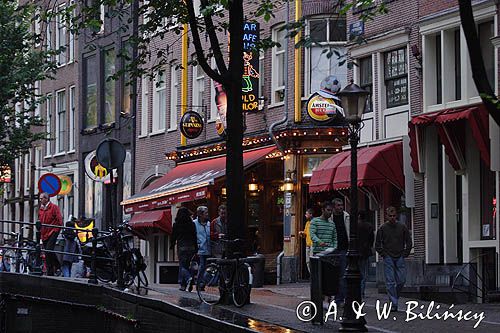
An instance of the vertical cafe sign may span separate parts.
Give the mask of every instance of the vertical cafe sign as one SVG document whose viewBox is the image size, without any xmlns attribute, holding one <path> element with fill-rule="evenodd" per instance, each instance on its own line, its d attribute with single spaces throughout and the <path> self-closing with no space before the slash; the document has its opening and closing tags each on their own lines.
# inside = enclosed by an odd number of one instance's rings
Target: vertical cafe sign
<svg viewBox="0 0 500 333">
<path fill-rule="evenodd" d="M 244 112 L 254 112 L 259 110 L 259 103 L 258 99 L 259 95 L 259 81 L 260 73 L 258 72 L 259 68 L 259 56 L 258 51 L 255 50 L 256 45 L 260 37 L 260 27 L 259 23 L 245 22 L 243 29 L 243 57 L 244 67 L 242 81 L 242 108 Z"/>
</svg>

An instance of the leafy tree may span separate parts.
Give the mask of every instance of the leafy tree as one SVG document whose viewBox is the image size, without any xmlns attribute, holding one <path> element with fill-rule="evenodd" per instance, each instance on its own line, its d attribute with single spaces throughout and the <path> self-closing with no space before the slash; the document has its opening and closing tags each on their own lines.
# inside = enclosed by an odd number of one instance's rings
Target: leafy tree
<svg viewBox="0 0 500 333">
<path fill-rule="evenodd" d="M 33 131 L 33 127 L 43 125 L 41 118 L 34 113 L 42 99 L 38 94 L 35 82 L 50 78 L 57 65 L 48 59 L 49 53 L 37 47 L 40 43 L 40 36 L 31 31 L 32 21 L 37 15 L 34 7 L 30 4 L 19 6 L 16 1 L 8 0 L 0 0 L 0 120 L 0 166 L 12 166 L 16 157 L 28 152 L 33 142 L 45 138 L 47 134 L 40 131 Z M 0 167 L 0 172 L 4 171 Z"/>
</svg>

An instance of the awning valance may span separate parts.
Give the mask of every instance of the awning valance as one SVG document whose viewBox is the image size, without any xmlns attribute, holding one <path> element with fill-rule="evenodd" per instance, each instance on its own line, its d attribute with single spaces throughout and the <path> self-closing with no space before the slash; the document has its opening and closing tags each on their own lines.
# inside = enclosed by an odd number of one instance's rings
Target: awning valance
<svg viewBox="0 0 500 333">
<path fill-rule="evenodd" d="M 121 203 L 127 213 L 150 210 L 169 206 L 176 203 L 191 201 L 204 198 L 208 192 L 208 186 L 212 185 L 216 179 L 225 176 L 226 169 L 226 156 L 214 158 L 178 165 L 159 179 L 135 195 Z M 275 150 L 276 146 L 272 146 L 244 152 L 243 157 L 244 168 L 247 168 L 262 160 L 269 154 Z"/>
<path fill-rule="evenodd" d="M 146 230 L 144 229 L 156 229 L 169 234 L 172 232 L 172 224 L 171 209 L 165 209 L 163 210 L 156 210 L 144 212 L 135 213 L 129 222 L 129 224 L 135 232 L 139 235 L 144 235 Z"/>
<path fill-rule="evenodd" d="M 422 161 L 423 129 L 427 126 L 432 124 L 436 126 L 437 131 L 440 141 L 443 145 L 451 166 L 457 171 L 465 169 L 466 129 L 466 124 L 469 125 L 473 137 L 482 159 L 488 166 L 490 162 L 488 113 L 486 108 L 482 105 L 470 106 L 465 108 L 451 109 L 420 115 L 412 119 L 409 123 L 409 132 L 412 163 L 412 167 L 415 172 L 423 172 Z"/>
<path fill-rule="evenodd" d="M 358 186 L 368 188 L 388 183 L 392 184 L 397 188 L 404 192 L 403 158 L 402 157 L 402 142 L 390 143 L 377 146 L 366 147 L 359 149 L 357 154 L 358 162 L 357 166 L 358 172 Z M 351 168 L 350 151 L 344 151 L 322 162 L 312 174 L 309 191 L 314 192 L 345 189 L 350 187 L 350 172 Z M 326 180 L 330 177 L 329 181 Z"/>
</svg>

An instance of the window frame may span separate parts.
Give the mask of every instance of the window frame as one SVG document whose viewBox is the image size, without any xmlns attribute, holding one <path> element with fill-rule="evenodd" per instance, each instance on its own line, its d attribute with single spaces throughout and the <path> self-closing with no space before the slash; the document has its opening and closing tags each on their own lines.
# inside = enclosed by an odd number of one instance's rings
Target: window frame
<svg viewBox="0 0 500 333">
<path fill-rule="evenodd" d="M 67 62 L 67 49 L 62 50 L 61 48 L 68 46 L 68 40 L 67 42 L 68 37 L 66 23 L 64 19 L 64 10 L 66 6 L 65 4 L 58 5 L 55 26 L 56 24 L 56 51 L 58 51 L 57 58 L 57 63 L 58 67 L 63 67 Z"/>
<path fill-rule="evenodd" d="M 346 17 L 335 16 L 336 17 L 320 15 L 321 16 L 314 16 L 308 19 L 307 18 L 305 30 L 306 36 L 310 36 L 311 30 L 310 22 L 315 21 L 327 20 L 326 31 L 326 41 L 320 42 L 316 42 L 317 45 L 305 48 L 304 55 L 304 65 L 305 69 L 304 74 L 304 87 L 303 92 L 305 97 L 310 96 L 313 92 L 311 89 L 311 68 L 312 48 L 342 48 L 347 46 L 347 30 L 346 32 L 346 36 L 344 41 L 330 41 L 330 26 L 331 22 L 342 18 L 347 26 L 347 21 Z M 324 55 L 326 58 L 326 54 L 321 54 Z M 347 49 L 344 51 L 347 52 Z M 335 55 L 331 56 L 334 57 Z"/>
<path fill-rule="evenodd" d="M 409 86 L 408 63 L 408 54 L 407 45 L 404 46 L 385 51 L 382 54 L 383 68 L 383 78 L 385 97 L 385 108 L 390 109 L 399 107 L 404 106 L 409 104 Z M 393 103 L 389 104 L 389 82 L 396 82 L 404 77 L 406 80 L 406 98 L 405 102 Z M 392 76 L 388 76 L 388 64 L 387 60 L 389 56 L 392 52 L 397 52 L 399 59 L 399 51 L 403 50 L 404 54 L 404 62 L 396 62 L 395 65 L 398 66 L 404 64 L 405 69 L 405 73 L 399 73 L 399 69 L 397 74 Z"/>
<path fill-rule="evenodd" d="M 56 132 L 55 143 L 55 153 L 57 154 L 65 152 L 64 146 L 66 142 L 65 138 L 66 132 L 67 122 L 66 115 L 67 109 L 66 92 L 65 88 L 60 90 L 56 91 L 56 121 L 55 123 L 56 127 L 55 134 Z M 65 107 L 61 111 L 61 105 Z"/>
<path fill-rule="evenodd" d="M 179 88 L 178 71 L 175 66 L 170 66 L 170 105 L 169 118 L 169 122 L 168 131 L 174 131 L 177 129 L 178 111 L 178 95 Z"/>
<path fill-rule="evenodd" d="M 272 40 L 279 43 L 278 38 L 278 34 L 282 32 L 285 33 L 282 46 L 283 50 L 278 50 L 277 46 L 272 47 L 272 83 L 271 102 L 272 106 L 284 104 L 284 97 L 286 77 L 285 68 L 282 70 L 283 74 L 283 85 L 278 85 L 278 80 L 280 79 L 278 76 L 279 71 L 278 66 L 281 64 L 278 60 L 278 56 L 282 54 L 286 58 L 287 47 L 287 43 L 286 30 L 280 30 L 283 28 L 283 24 L 280 24 L 272 29 Z M 275 97 L 282 91 L 283 93 L 283 100 L 279 100 Z M 285 61 L 283 61 L 285 67 L 286 67 Z"/>
<path fill-rule="evenodd" d="M 86 130 L 90 130 L 95 128 L 99 126 L 100 122 L 99 113 L 99 100 L 98 81 L 97 72 L 100 67 L 97 63 L 99 58 L 97 53 L 95 54 L 91 54 L 83 57 L 83 95 L 82 93 L 83 101 L 82 119 L 83 121 L 82 128 Z M 95 113 L 96 123 L 88 125 L 89 103 L 89 69 L 88 71 L 90 61 L 88 61 L 93 58 L 94 67 L 95 83 L 93 84 L 95 87 Z"/>
<path fill-rule="evenodd" d="M 144 76 L 141 79 L 141 118 L 140 137 L 144 137 L 148 135 L 149 131 L 149 86 L 151 82 L 148 77 Z"/>
<path fill-rule="evenodd" d="M 76 129 L 75 125 L 76 105 L 75 103 L 76 89 L 75 85 L 73 85 L 69 87 L 69 129 L 68 133 L 69 137 L 69 152 L 74 152 L 75 150 L 75 139 Z"/>
<path fill-rule="evenodd" d="M 46 123 L 46 128 L 47 138 L 45 148 L 45 158 L 50 157 L 52 156 L 51 145 L 51 137 L 52 131 L 51 133 L 52 126 L 51 121 L 52 123 L 52 93 L 48 93 L 46 96 L 46 119 L 45 117 Z"/>
<path fill-rule="evenodd" d="M 166 90 L 167 86 L 166 81 L 166 74 L 163 70 L 162 75 L 156 74 L 153 83 L 153 102 L 152 125 L 152 129 L 151 134 L 162 133 L 165 131 L 166 125 Z M 160 101 L 159 96 L 161 92 L 165 95 L 163 109 L 163 121 L 161 121 L 160 105 Z M 158 81 L 160 81 L 160 86 L 157 85 Z M 163 79 L 160 78 L 163 76 Z"/>
<path fill-rule="evenodd" d="M 203 70 L 199 64 L 192 67 L 192 105 L 194 108 L 201 109 L 205 112 L 205 106 L 206 102 L 204 97 L 205 91 L 205 74 Z M 199 102 L 200 93 L 202 98 Z M 201 76 L 200 74 L 201 71 Z"/>
</svg>

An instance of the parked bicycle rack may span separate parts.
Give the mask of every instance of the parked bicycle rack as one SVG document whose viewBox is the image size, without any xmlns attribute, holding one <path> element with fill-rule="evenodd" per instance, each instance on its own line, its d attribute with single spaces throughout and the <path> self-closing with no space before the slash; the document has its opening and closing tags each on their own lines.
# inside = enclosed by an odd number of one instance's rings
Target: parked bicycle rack
<svg viewBox="0 0 500 333">
<path fill-rule="evenodd" d="M 91 232 L 93 237 L 89 240 L 92 242 L 92 255 L 79 254 L 78 257 L 86 258 L 91 260 L 91 271 L 88 283 L 97 284 L 96 265 L 96 260 L 102 260 L 115 261 L 115 258 L 101 257 L 97 257 L 97 243 L 99 234 L 107 235 L 111 233 L 104 231 L 99 231 L 98 228 L 94 228 L 90 231 L 80 229 L 71 227 L 60 226 L 48 224 L 43 224 L 39 221 L 35 222 L 35 223 L 19 221 L 0 220 L 0 222 L 13 224 L 34 226 L 36 230 L 35 235 L 35 241 L 36 245 L 35 249 L 30 248 L 26 248 L 6 246 L 0 246 L 0 249 L 7 249 L 28 251 L 35 252 L 37 257 L 41 260 L 42 249 L 41 248 L 41 228 L 44 227 L 56 228 L 64 230 L 73 230 L 77 232 Z M 63 254 L 61 255 L 68 254 L 73 255 L 75 254 L 62 251 L 44 249 L 43 252 L 46 253 Z M 4 232 L 0 232 L 2 234 L 13 235 L 12 233 Z M 88 239 L 85 243 L 89 243 Z"/>
</svg>

